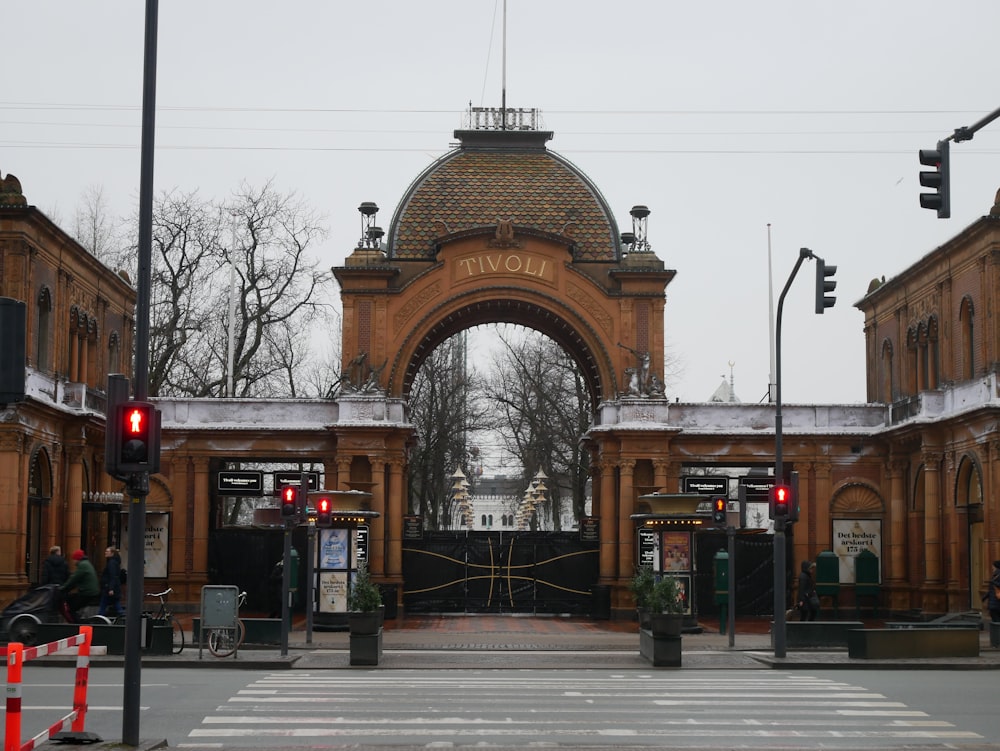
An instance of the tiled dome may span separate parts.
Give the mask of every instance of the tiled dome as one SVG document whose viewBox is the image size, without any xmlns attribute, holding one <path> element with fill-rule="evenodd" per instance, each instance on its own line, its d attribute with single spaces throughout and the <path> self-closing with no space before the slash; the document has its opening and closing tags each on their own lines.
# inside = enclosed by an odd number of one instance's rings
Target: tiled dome
<svg viewBox="0 0 1000 751">
<path fill-rule="evenodd" d="M 574 260 L 616 262 L 622 259 L 617 226 L 605 201 L 591 181 L 575 166 L 543 147 L 552 133 L 533 131 L 459 131 L 455 134 L 462 142 L 459 148 L 436 161 L 413 182 L 397 208 L 389 234 L 387 251 L 390 258 L 434 260 L 436 240 L 448 235 L 481 227 L 495 227 L 499 220 L 511 220 L 514 227 L 526 227 L 566 237 L 572 241 Z"/>
</svg>

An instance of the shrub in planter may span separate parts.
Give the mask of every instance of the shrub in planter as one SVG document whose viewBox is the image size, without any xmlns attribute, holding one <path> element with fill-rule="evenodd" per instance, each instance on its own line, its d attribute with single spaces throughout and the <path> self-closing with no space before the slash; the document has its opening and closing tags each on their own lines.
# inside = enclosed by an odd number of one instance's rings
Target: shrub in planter
<svg viewBox="0 0 1000 751">
<path fill-rule="evenodd" d="M 379 589 L 371 582 L 366 564 L 360 564 L 348 592 L 347 602 L 349 627 L 353 633 L 375 633 L 378 629 L 378 622 L 382 604 L 381 594 Z"/>
<path fill-rule="evenodd" d="M 651 568 L 644 566 L 639 568 L 629 584 L 629 588 L 634 598 L 641 628 L 649 628 L 649 619 L 655 582 L 654 576 Z"/>
<path fill-rule="evenodd" d="M 679 582 L 674 576 L 664 575 L 654 584 L 650 600 L 650 609 L 651 613 L 650 628 L 654 636 L 681 636 L 685 606 L 683 595 Z"/>
<path fill-rule="evenodd" d="M 654 583 L 649 600 L 649 609 L 655 613 L 668 613 L 683 614 L 685 609 L 683 594 L 678 580 L 675 576 L 665 575 Z"/>
</svg>

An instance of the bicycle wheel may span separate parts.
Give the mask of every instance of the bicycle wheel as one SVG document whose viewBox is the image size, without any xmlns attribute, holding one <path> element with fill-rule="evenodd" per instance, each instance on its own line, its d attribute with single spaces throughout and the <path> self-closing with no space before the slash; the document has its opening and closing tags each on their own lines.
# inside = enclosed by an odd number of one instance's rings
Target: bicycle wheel
<svg viewBox="0 0 1000 751">
<path fill-rule="evenodd" d="M 232 655 L 238 648 L 242 644 L 245 637 L 245 625 L 242 620 L 237 620 L 237 629 L 213 629 L 209 631 L 208 638 L 208 644 L 210 652 L 217 657 L 226 657 Z"/>
<path fill-rule="evenodd" d="M 169 619 L 172 631 L 172 654 L 180 654 L 183 650 L 185 646 L 185 637 L 183 628 L 179 620 L 174 616 L 170 614 Z"/>
</svg>

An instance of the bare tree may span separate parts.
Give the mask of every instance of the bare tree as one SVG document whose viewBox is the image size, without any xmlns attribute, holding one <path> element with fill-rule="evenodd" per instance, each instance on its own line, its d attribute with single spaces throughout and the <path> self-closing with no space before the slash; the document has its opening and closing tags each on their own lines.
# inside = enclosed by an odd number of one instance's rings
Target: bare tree
<svg viewBox="0 0 1000 751">
<path fill-rule="evenodd" d="M 115 235 L 114 228 L 116 224 L 115 217 L 111 214 L 101 185 L 92 184 L 84 191 L 74 216 L 74 234 L 78 242 L 93 255 L 111 268 L 121 268 L 121 259 L 119 255 L 121 245 Z"/>
<path fill-rule="evenodd" d="M 461 468 L 464 474 L 474 480 L 470 467 L 468 434 L 482 425 L 482 410 L 476 406 L 475 394 L 479 388 L 474 375 L 470 375 L 465 360 L 466 352 L 464 335 L 460 334 L 446 341 L 432 352 L 423 363 L 412 384 L 409 396 L 409 418 L 417 429 L 417 443 L 411 452 L 409 461 L 410 511 L 424 517 L 426 527 L 430 529 L 445 529 L 454 512 L 451 493 L 452 475 L 456 468 Z"/>
<path fill-rule="evenodd" d="M 197 192 L 166 191 L 154 204 L 151 284 L 149 392 L 153 396 L 294 396 L 300 393 L 300 366 L 309 360 L 311 324 L 317 313 L 332 307 L 319 293 L 330 277 L 308 256 L 312 245 L 326 234 L 316 213 L 292 194 L 280 194 L 270 182 L 259 188 L 244 184 L 224 203 L 202 199 Z M 132 244 L 123 257 L 123 266 L 135 270 L 138 249 Z M 230 331 L 229 303 L 232 296 L 235 313 Z M 228 354 L 232 340 L 234 356 L 231 378 Z"/>
<path fill-rule="evenodd" d="M 590 425 L 592 408 L 584 379 L 577 364 L 553 341 L 535 332 L 502 337 L 503 348 L 494 358 L 493 372 L 488 380 L 486 395 L 491 414 L 490 424 L 501 437 L 507 451 L 521 459 L 526 487 L 540 468 L 549 478 L 550 515 L 553 529 L 561 529 L 561 509 L 567 499 L 571 502 L 574 516 L 578 518 L 584 514 L 589 466 L 589 457 L 578 440 Z"/>
</svg>

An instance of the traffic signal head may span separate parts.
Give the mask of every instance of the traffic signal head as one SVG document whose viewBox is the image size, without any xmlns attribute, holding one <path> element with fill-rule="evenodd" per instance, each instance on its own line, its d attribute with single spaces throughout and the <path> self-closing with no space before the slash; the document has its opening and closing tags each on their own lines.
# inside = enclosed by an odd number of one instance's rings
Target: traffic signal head
<svg viewBox="0 0 1000 751">
<path fill-rule="evenodd" d="M 281 491 L 281 517 L 286 519 L 298 517 L 299 487 L 292 485 L 284 485 Z"/>
<path fill-rule="evenodd" d="M 770 489 L 769 496 L 769 504 L 770 518 L 787 517 L 792 503 L 792 491 L 789 485 L 781 484 L 777 484 Z"/>
<path fill-rule="evenodd" d="M 832 279 L 836 272 L 837 266 L 826 264 L 824 260 L 816 257 L 816 288 L 815 311 L 818 315 L 824 313 L 825 309 L 835 306 L 836 297 L 829 294 L 835 290 L 837 284 L 836 280 Z"/>
<path fill-rule="evenodd" d="M 115 476 L 144 472 L 153 474 L 159 472 L 160 464 L 160 414 L 151 403 L 130 401 L 115 406 L 115 424 L 111 427 L 116 433 L 114 445 L 117 462 Z"/>
<path fill-rule="evenodd" d="M 921 165 L 936 167 L 936 171 L 921 171 L 918 176 L 921 187 L 933 188 L 935 192 L 921 193 L 919 197 L 921 208 L 936 210 L 938 218 L 950 218 L 950 168 L 949 145 L 948 141 L 939 141 L 936 149 L 924 149 L 919 151 L 919 160 Z"/>
<path fill-rule="evenodd" d="M 323 496 L 318 499 L 316 506 L 317 513 L 316 522 L 317 527 L 328 527 L 332 526 L 332 505 L 329 497 Z"/>
<path fill-rule="evenodd" d="M 714 496 L 712 499 L 713 523 L 717 526 L 726 526 L 727 518 L 727 510 L 728 500 L 723 496 Z"/>
</svg>

